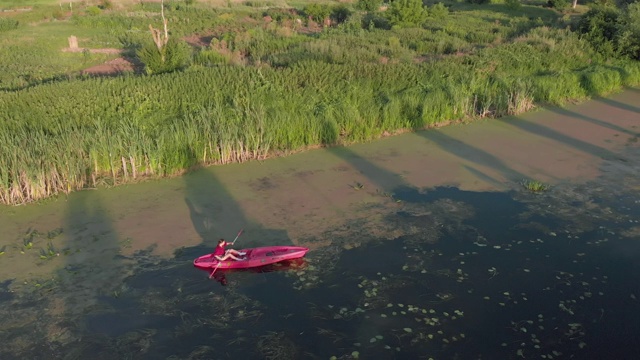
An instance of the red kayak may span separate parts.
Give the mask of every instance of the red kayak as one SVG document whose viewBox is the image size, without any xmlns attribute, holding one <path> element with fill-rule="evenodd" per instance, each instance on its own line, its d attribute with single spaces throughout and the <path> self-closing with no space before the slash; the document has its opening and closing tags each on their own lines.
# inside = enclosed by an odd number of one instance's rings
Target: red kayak
<svg viewBox="0 0 640 360">
<path fill-rule="evenodd" d="M 309 249 L 304 247 L 290 246 L 269 246 L 267 247 L 261 247 L 238 250 L 240 252 L 245 252 L 246 254 L 243 260 L 238 261 L 230 259 L 220 262 L 211 254 L 204 255 L 194 260 L 194 266 L 199 268 L 208 269 L 240 269 L 256 267 L 272 264 L 282 261 L 303 258 Z"/>
</svg>

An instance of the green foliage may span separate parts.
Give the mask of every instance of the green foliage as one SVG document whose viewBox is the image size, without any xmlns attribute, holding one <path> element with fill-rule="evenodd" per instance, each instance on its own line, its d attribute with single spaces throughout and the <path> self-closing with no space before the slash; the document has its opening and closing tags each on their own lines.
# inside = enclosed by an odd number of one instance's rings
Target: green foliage
<svg viewBox="0 0 640 360">
<path fill-rule="evenodd" d="M 342 24 L 312 35 L 296 32 L 292 21 L 297 15 L 294 10 L 265 11 L 243 7 L 238 12 L 200 7 L 174 6 L 165 13 L 169 20 L 172 39 L 164 57 L 173 59 L 172 45 L 185 34 L 205 34 L 216 28 L 214 40 L 195 55 L 193 66 L 182 71 L 151 76 L 125 76 L 113 78 L 72 78 L 84 63 L 105 61 L 103 54 L 60 53 L 70 31 L 98 46 L 109 44 L 143 52 L 161 69 L 150 73 L 164 72 L 166 63 L 157 64 L 162 55 L 149 40 L 148 24 L 159 21 L 157 4 L 145 3 L 143 12 L 105 12 L 91 17 L 78 15 L 70 22 L 49 22 L 29 27 L 29 37 L 0 36 L 0 88 L 0 119 L 5 120 L 0 128 L 0 203 L 19 203 L 91 186 L 122 183 L 143 177 L 157 177 L 179 173 L 195 165 L 244 161 L 321 145 L 342 144 L 365 141 L 402 130 L 422 128 L 443 121 L 521 113 L 541 102 L 559 104 L 609 92 L 621 86 L 640 85 L 640 63 L 617 56 L 622 43 L 634 45 L 638 14 L 635 8 L 618 17 L 611 42 L 617 46 L 614 56 L 604 56 L 586 39 L 568 29 L 556 29 L 557 11 L 523 6 L 523 17 L 486 7 L 448 2 L 452 14 L 443 16 L 446 6 L 437 4 L 430 7 L 429 18 L 418 27 L 390 26 L 383 13 L 354 13 Z M 256 24 L 250 21 L 235 21 L 249 14 L 259 19 L 267 12 L 277 21 Z"/>
<path fill-rule="evenodd" d="M 491 3 L 491 0 L 465 0 L 469 3 L 474 4 L 487 4 Z"/>
<path fill-rule="evenodd" d="M 341 24 L 339 23 L 344 23 L 348 19 L 351 14 L 351 11 L 346 6 L 342 5 L 338 5 L 334 7 L 333 6 L 330 17 L 335 23 Z"/>
<path fill-rule="evenodd" d="M 191 50 L 188 44 L 181 40 L 177 40 L 170 38 L 166 45 L 159 50 L 155 43 L 149 41 L 144 43 L 137 53 L 138 57 L 145 67 L 146 74 L 158 74 L 172 72 L 177 70 L 181 70 L 187 67 L 191 59 Z"/>
<path fill-rule="evenodd" d="M 295 9 L 277 8 L 269 8 L 262 13 L 262 16 L 268 16 L 274 20 L 274 21 L 281 22 L 285 20 L 293 20 L 299 17 L 298 13 Z"/>
<path fill-rule="evenodd" d="M 568 8 L 571 3 L 570 0 L 548 0 L 548 4 L 549 6 L 558 10 L 563 10 L 567 8 Z"/>
<path fill-rule="evenodd" d="M 621 17 L 617 37 L 618 46 L 623 52 L 625 54 L 636 60 L 640 60 L 640 2 L 634 2 L 636 3 L 629 4 L 626 10 Z"/>
<path fill-rule="evenodd" d="M 367 13 L 363 18 L 363 24 L 365 24 L 365 27 L 371 30 L 374 29 L 390 29 L 391 25 L 387 17 L 381 15 L 376 13 Z"/>
<path fill-rule="evenodd" d="M 215 50 L 210 50 L 204 49 L 197 52 L 194 56 L 193 63 L 197 65 L 207 66 L 211 66 L 221 64 L 231 64 L 231 57 L 227 55 Z"/>
<path fill-rule="evenodd" d="M 383 0 L 358 0 L 356 4 L 356 8 L 360 10 L 371 12 L 379 11 L 377 10 L 382 6 Z"/>
<path fill-rule="evenodd" d="M 511 10 L 518 10 L 522 8 L 522 5 L 521 0 L 505 0 L 505 4 L 508 9 Z"/>
<path fill-rule="evenodd" d="M 97 6 L 101 9 L 105 10 L 109 10 L 113 9 L 113 2 L 110 0 L 101 0 L 99 5 Z"/>
<path fill-rule="evenodd" d="M 434 18 L 441 19 L 445 17 L 449 14 L 449 10 L 443 3 L 439 2 L 430 7 L 428 11 L 428 16 Z"/>
<path fill-rule="evenodd" d="M 0 32 L 2 32 L 16 29 L 19 25 L 19 21 L 15 19 L 9 18 L 0 17 Z"/>
<path fill-rule="evenodd" d="M 522 183 L 523 187 L 528 190 L 535 193 L 540 192 L 542 192 L 548 190 L 549 186 L 537 180 L 523 180 Z"/>
<path fill-rule="evenodd" d="M 620 28 L 618 23 L 621 13 L 618 8 L 610 6 L 594 6 L 587 13 L 583 15 L 578 24 L 578 31 L 583 34 L 583 37 L 589 41 L 599 52 L 606 56 L 614 56 L 619 51 L 615 43 Z"/>
<path fill-rule="evenodd" d="M 414 27 L 422 25 L 428 17 L 428 13 L 423 5 L 422 0 L 394 0 L 387 11 L 387 16 L 391 25 L 405 27 Z"/>
<path fill-rule="evenodd" d="M 95 16 L 99 15 L 102 11 L 102 10 L 100 7 L 96 6 L 90 6 L 85 9 L 85 13 L 90 16 Z"/>
<path fill-rule="evenodd" d="M 304 7 L 303 11 L 306 16 L 311 18 L 314 22 L 322 22 L 330 16 L 332 12 L 332 8 L 326 4 L 314 3 L 310 3 Z"/>
</svg>

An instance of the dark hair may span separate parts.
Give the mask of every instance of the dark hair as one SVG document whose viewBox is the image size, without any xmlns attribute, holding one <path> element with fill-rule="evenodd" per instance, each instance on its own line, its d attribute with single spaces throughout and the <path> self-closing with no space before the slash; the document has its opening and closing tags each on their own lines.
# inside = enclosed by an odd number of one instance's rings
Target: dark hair
<svg viewBox="0 0 640 360">
<path fill-rule="evenodd" d="M 218 242 L 218 244 L 223 244 L 221 243 L 225 242 L 225 240 L 221 238 Z"/>
</svg>

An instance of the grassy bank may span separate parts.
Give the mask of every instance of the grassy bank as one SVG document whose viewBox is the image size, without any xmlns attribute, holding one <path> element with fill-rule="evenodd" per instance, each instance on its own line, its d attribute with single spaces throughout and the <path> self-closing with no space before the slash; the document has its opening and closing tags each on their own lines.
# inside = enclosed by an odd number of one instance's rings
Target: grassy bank
<svg viewBox="0 0 640 360">
<path fill-rule="evenodd" d="M 640 62 L 601 55 L 575 33 L 563 28 L 565 19 L 550 10 L 537 7 L 528 10 L 545 18 L 514 17 L 504 5 L 459 5 L 443 15 L 434 16 L 421 27 L 377 27 L 364 18 L 380 14 L 355 13 L 344 23 L 323 29 L 308 23 L 298 28 L 289 11 L 271 10 L 273 22 L 262 19 L 267 10 L 239 9 L 209 9 L 201 13 L 189 8 L 173 7 L 168 15 L 180 36 L 205 33 L 215 41 L 194 51 L 194 64 L 185 71 L 155 76 L 128 75 L 110 78 L 73 77 L 44 83 L 6 85 L 0 96 L 0 202 L 7 204 L 23 203 L 82 188 L 123 183 L 147 177 L 174 175 L 196 165 L 219 164 L 256 159 L 317 146 L 361 142 L 402 131 L 419 129 L 447 121 L 518 114 L 540 103 L 558 104 L 604 94 L 640 82 Z M 101 21 L 89 21 L 86 17 L 70 18 L 75 30 L 96 31 L 108 27 L 113 35 L 104 35 L 104 41 L 117 34 L 122 44 L 134 44 L 144 25 L 158 16 L 147 6 L 149 16 L 140 20 L 124 11 L 95 14 Z"/>
</svg>

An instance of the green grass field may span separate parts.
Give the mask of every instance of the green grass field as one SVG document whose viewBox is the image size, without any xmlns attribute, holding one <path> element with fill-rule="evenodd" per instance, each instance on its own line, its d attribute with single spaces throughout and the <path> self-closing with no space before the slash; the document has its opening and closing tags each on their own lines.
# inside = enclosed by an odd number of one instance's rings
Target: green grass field
<svg viewBox="0 0 640 360">
<path fill-rule="evenodd" d="M 311 2 L 233 1 L 166 1 L 165 13 L 171 38 L 189 42 L 189 66 L 183 70 L 154 76 L 129 73 L 107 77 L 82 76 L 80 71 L 121 55 L 63 51 L 70 35 L 77 36 L 80 48 L 96 49 L 117 48 L 133 58 L 152 41 L 149 25 L 161 30 L 160 4 L 128 1 L 78 2 L 72 7 L 50 1 L 0 2 L 0 7 L 33 6 L 31 11 L 0 12 L 0 116 L 0 203 L 17 204 L 87 187 L 125 183 L 147 177 L 174 176 L 194 166 L 252 160 L 319 146 L 367 141 L 389 134 L 424 128 L 443 122 L 502 116 L 527 111 L 542 103 L 565 104 L 640 83 L 640 63 L 605 47 L 596 47 L 573 29 L 581 11 L 559 11 L 542 6 L 541 2 L 475 4 L 447 1 L 445 6 L 428 3 L 424 19 L 417 24 L 398 22 L 393 10 L 364 12 L 351 3 L 325 1 L 326 7 L 307 7 Z M 334 12 L 328 26 L 307 19 L 319 11 Z"/>
</svg>

